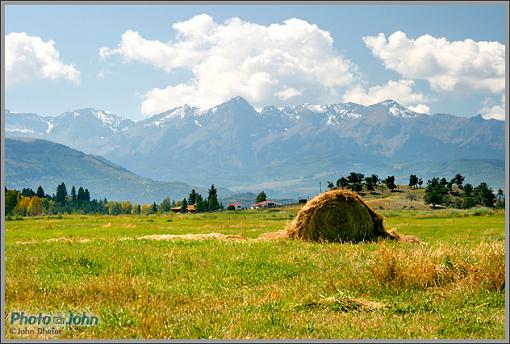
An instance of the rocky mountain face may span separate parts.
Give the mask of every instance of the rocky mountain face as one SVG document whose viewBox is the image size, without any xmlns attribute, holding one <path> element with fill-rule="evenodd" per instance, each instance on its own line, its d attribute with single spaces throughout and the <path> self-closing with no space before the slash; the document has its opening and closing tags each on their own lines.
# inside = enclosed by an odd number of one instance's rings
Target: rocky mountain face
<svg viewBox="0 0 510 344">
<path fill-rule="evenodd" d="M 207 110 L 184 105 L 135 123 L 108 112 L 88 109 L 65 113 L 53 118 L 34 115 L 6 113 L 6 135 L 11 136 L 26 136 L 42 138 L 65 144 L 92 154 L 98 154 L 140 175 L 159 180 L 178 180 L 200 185 L 220 184 L 239 191 L 257 191 L 265 188 L 289 196 L 315 192 L 319 181 L 334 180 L 352 171 L 383 176 L 396 174 L 397 179 L 404 183 L 411 172 L 420 175 L 419 166 L 427 166 L 429 171 L 441 172 L 440 165 L 453 164 L 466 169 L 457 172 L 472 177 L 474 183 L 488 174 L 480 166 L 490 166 L 503 173 L 490 174 L 492 179 L 486 181 L 498 188 L 504 185 L 505 130 L 503 121 L 483 119 L 480 115 L 469 118 L 445 114 L 428 115 L 417 113 L 391 100 L 368 106 L 351 103 L 324 105 L 306 104 L 280 107 L 270 106 L 257 110 L 240 96 Z"/>
</svg>

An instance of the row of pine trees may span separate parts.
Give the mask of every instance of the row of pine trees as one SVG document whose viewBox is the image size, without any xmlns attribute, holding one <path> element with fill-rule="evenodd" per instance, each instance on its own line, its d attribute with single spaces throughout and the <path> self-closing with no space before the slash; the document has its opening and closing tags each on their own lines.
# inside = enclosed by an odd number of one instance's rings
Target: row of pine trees
<svg viewBox="0 0 510 344">
<path fill-rule="evenodd" d="M 151 204 L 139 204 L 128 201 L 108 201 L 106 198 L 98 200 L 91 198 L 89 190 L 80 186 L 77 190 L 73 184 L 69 194 L 65 183 L 61 183 L 56 187 L 56 192 L 51 195 L 47 194 L 40 185 L 36 191 L 29 188 L 24 188 L 20 191 L 18 190 L 5 188 L 5 211 L 7 216 L 15 215 L 20 216 L 52 215 L 65 213 L 70 214 L 74 213 L 85 214 L 108 214 L 112 215 L 127 214 L 144 214 L 167 213 L 174 210 L 178 207 L 180 212 L 188 212 L 188 205 L 194 205 L 196 212 L 202 212 L 223 210 L 223 205 L 219 202 L 217 189 L 213 184 L 208 190 L 208 196 L 205 198 L 193 189 L 190 193 L 188 198 L 185 198 L 181 201 L 173 201 L 167 196 L 159 205 L 155 202 Z"/>
<path fill-rule="evenodd" d="M 468 183 L 464 185 L 465 177 L 460 174 L 456 174 L 452 179 L 434 177 L 427 181 L 425 189 L 424 200 L 427 204 L 431 204 L 435 207 L 439 205 L 465 209 L 471 208 L 479 205 L 487 207 L 491 207 L 504 208 L 505 203 L 503 190 L 499 188 L 496 194 L 485 182 L 482 182 L 476 187 Z M 363 195 L 365 191 L 374 194 L 378 194 L 377 189 L 386 188 L 393 192 L 398 190 L 395 181 L 395 176 L 388 176 L 384 180 L 374 174 L 367 176 L 361 173 L 352 172 L 348 175 L 340 178 L 335 183 L 327 181 L 329 190 L 338 188 L 349 189 Z M 414 174 L 410 174 L 408 186 L 412 189 L 422 188 L 423 183 L 423 179 Z"/>
</svg>

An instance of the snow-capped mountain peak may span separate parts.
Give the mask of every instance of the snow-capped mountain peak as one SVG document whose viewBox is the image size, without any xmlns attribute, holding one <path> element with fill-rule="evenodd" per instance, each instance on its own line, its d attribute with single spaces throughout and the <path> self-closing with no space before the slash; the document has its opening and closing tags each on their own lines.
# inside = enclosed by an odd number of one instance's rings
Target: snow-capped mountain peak
<svg viewBox="0 0 510 344">
<path fill-rule="evenodd" d="M 387 107 L 389 112 L 394 116 L 404 118 L 414 118 L 420 116 L 421 114 L 415 112 L 406 107 L 391 99 L 389 99 L 374 105 L 381 105 Z"/>
<path fill-rule="evenodd" d="M 166 127 L 170 121 L 177 120 L 181 120 L 188 117 L 192 117 L 199 116 L 203 114 L 199 108 L 185 104 L 186 105 L 176 107 L 157 115 L 155 115 L 148 119 L 143 121 L 143 126 L 147 127 L 151 126 L 161 128 Z"/>
<path fill-rule="evenodd" d="M 84 108 L 82 109 L 78 109 L 71 112 L 65 112 L 55 117 L 51 118 L 52 128 L 60 122 L 67 122 L 69 117 L 76 119 L 80 119 L 80 121 L 91 121 L 97 120 L 102 127 L 115 131 L 126 128 L 134 124 L 134 122 L 117 115 L 109 111 L 105 110 L 97 110 L 93 108 Z"/>
</svg>

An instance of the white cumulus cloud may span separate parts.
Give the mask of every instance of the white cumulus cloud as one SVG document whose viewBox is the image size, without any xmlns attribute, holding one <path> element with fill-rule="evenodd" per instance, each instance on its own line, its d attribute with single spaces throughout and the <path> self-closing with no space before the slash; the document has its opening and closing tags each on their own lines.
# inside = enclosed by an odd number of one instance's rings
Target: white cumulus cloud
<svg viewBox="0 0 510 344">
<path fill-rule="evenodd" d="M 439 38 L 428 35 L 423 35 L 415 39 L 409 39 L 405 32 L 398 31 L 392 34 L 387 38 L 382 32 L 375 36 L 364 36 L 363 40 L 366 46 L 371 50 L 372 54 L 381 60 L 386 68 L 397 72 L 407 79 L 420 79 L 427 80 L 432 88 L 437 91 L 454 91 L 467 92 L 486 91 L 497 94 L 505 90 L 505 45 L 495 41 L 476 41 L 469 39 L 461 41 L 450 41 L 443 37 Z"/>
<path fill-rule="evenodd" d="M 141 111 L 146 114 L 154 114 L 185 103 L 203 107 L 213 106 L 237 95 L 244 97 L 254 105 L 259 107 L 270 104 L 295 103 L 309 102 L 326 103 L 338 101 L 347 87 L 353 84 L 358 78 L 357 66 L 344 57 L 340 52 L 333 47 L 333 40 L 330 34 L 316 25 L 294 18 L 286 20 L 281 24 L 259 25 L 233 17 L 220 24 L 208 15 L 202 13 L 186 21 L 175 23 L 172 27 L 176 33 L 175 40 L 168 42 L 146 39 L 133 30 L 126 30 L 116 48 L 102 47 L 99 52 L 100 57 L 105 59 L 117 54 L 127 61 L 134 61 L 148 64 L 169 72 L 179 68 L 189 69 L 193 76 L 187 82 L 150 90 L 145 94 Z"/>
<path fill-rule="evenodd" d="M 365 105 L 371 105 L 388 99 L 392 99 L 403 105 L 408 106 L 411 110 L 422 113 L 428 113 L 430 110 L 428 106 L 422 103 L 429 101 L 428 97 L 422 93 L 417 92 L 412 88 L 416 85 L 413 80 L 389 80 L 386 84 L 373 86 L 367 88 L 359 84 L 347 90 L 343 96 L 343 101 L 357 103 Z"/>
<path fill-rule="evenodd" d="M 429 114 L 430 112 L 430 107 L 424 104 L 418 104 L 415 106 L 408 106 L 409 109 L 415 112 L 425 114 Z"/>
<path fill-rule="evenodd" d="M 6 87 L 21 83 L 39 79 L 46 79 L 50 80 L 65 79 L 73 82 L 79 85 L 80 79 L 80 73 L 73 64 L 66 64 L 62 61 L 53 41 L 44 41 L 39 37 L 35 36 L 31 36 L 23 32 L 13 32 L 5 36 L 5 77 Z"/>
<path fill-rule="evenodd" d="M 484 99 L 483 108 L 479 111 L 483 118 L 488 119 L 505 120 L 505 98 L 504 94 L 502 94 L 499 103 L 497 103 L 493 100 L 489 98 Z"/>
</svg>

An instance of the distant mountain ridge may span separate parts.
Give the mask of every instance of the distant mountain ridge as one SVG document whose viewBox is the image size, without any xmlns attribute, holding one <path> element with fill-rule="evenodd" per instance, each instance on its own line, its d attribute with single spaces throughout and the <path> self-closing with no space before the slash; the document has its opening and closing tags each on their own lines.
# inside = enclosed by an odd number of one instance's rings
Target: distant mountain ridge
<svg viewBox="0 0 510 344">
<path fill-rule="evenodd" d="M 280 190 L 284 196 L 295 196 L 314 191 L 319 180 L 333 180 L 352 171 L 367 173 L 394 174 L 395 166 L 407 166 L 412 173 L 421 173 L 411 166 L 436 166 L 458 160 L 479 160 L 502 161 L 492 165 L 504 173 L 494 173 L 488 182 L 495 186 L 504 186 L 505 130 L 503 121 L 483 119 L 480 115 L 469 118 L 443 114 L 426 115 L 415 112 L 390 99 L 368 106 L 352 103 L 321 105 L 308 104 L 264 107 L 258 111 L 240 96 L 235 98 L 209 109 L 201 109 L 187 105 L 174 108 L 136 123 L 117 116 L 115 121 L 101 121 L 99 112 L 113 118 L 113 114 L 93 109 L 64 113 L 49 131 L 44 119 L 33 114 L 6 114 L 6 135 L 11 136 L 29 136 L 48 139 L 93 154 L 98 154 L 140 175 L 160 180 L 180 180 L 199 185 L 220 183 L 234 190 L 255 192 L 262 187 Z M 476 163 L 468 164 L 456 164 L 467 170 L 457 172 L 472 175 L 477 181 Z M 72 117 L 75 112 L 81 116 Z M 424 174 L 423 178 L 432 177 Z"/>
<path fill-rule="evenodd" d="M 6 154 L 5 166 L 6 170 L 6 187 L 20 189 L 29 187 L 35 190 L 40 184 L 47 194 L 54 193 L 57 185 L 64 182 L 70 191 L 72 185 L 88 188 L 93 198 L 99 199 L 106 198 L 110 200 L 126 200 L 145 203 L 159 202 L 167 196 L 174 200 L 181 200 L 188 195 L 193 187 L 203 195 L 207 196 L 207 189 L 193 186 L 185 183 L 175 182 L 161 182 L 138 176 L 127 170 L 99 156 L 88 155 L 60 144 L 38 139 L 24 138 L 6 138 L 5 144 Z M 231 192 L 219 187 L 220 197 Z"/>
</svg>

